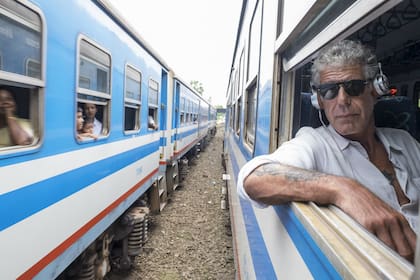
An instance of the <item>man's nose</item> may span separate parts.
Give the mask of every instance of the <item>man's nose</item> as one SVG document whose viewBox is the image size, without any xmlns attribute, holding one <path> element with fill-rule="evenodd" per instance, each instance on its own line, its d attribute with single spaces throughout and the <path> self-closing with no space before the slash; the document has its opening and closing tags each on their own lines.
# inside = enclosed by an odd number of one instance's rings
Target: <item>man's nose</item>
<svg viewBox="0 0 420 280">
<path fill-rule="evenodd" d="M 340 85 L 338 94 L 337 99 L 340 104 L 344 104 L 349 105 L 351 102 L 351 96 L 347 93 L 342 85 Z"/>
</svg>

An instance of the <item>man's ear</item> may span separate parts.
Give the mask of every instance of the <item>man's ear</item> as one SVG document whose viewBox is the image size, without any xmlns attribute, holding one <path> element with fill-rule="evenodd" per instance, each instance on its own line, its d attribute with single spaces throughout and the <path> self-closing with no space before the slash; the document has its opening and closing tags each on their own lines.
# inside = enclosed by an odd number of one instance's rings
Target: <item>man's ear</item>
<svg viewBox="0 0 420 280">
<path fill-rule="evenodd" d="M 372 96 L 374 100 L 374 104 L 376 104 L 378 100 L 381 95 L 377 92 L 373 85 L 371 84 L 370 86 L 371 90 L 370 88 L 370 93 Z"/>
<path fill-rule="evenodd" d="M 319 94 L 317 94 L 317 99 L 320 111 L 321 110 L 325 109 L 324 108 L 323 103 L 323 101 Z"/>
</svg>

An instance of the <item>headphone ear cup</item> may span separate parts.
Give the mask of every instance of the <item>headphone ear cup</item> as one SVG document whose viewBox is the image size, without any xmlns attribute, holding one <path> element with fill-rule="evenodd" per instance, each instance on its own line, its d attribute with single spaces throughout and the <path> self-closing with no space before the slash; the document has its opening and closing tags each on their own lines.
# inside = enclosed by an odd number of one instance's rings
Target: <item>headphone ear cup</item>
<svg viewBox="0 0 420 280">
<path fill-rule="evenodd" d="M 374 78 L 373 83 L 373 85 L 377 93 L 381 96 L 389 94 L 389 82 L 387 77 L 383 74 L 379 74 Z"/>
<path fill-rule="evenodd" d="M 312 94 L 311 97 L 311 102 L 312 106 L 318 110 L 320 110 L 320 108 L 317 97 L 317 94 Z"/>
</svg>

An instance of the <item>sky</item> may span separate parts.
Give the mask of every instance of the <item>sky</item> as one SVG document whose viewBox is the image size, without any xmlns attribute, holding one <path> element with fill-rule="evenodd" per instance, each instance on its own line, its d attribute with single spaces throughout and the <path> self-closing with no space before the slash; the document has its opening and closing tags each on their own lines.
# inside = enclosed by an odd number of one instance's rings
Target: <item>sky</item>
<svg viewBox="0 0 420 280">
<path fill-rule="evenodd" d="M 125 19 L 162 58 L 181 79 L 188 84 L 193 80 L 199 81 L 204 88 L 203 96 L 207 99 L 211 98 L 211 103 L 216 106 L 226 104 L 226 94 L 230 70 L 235 43 L 241 8 L 242 0 L 108 0 Z"/>
</svg>

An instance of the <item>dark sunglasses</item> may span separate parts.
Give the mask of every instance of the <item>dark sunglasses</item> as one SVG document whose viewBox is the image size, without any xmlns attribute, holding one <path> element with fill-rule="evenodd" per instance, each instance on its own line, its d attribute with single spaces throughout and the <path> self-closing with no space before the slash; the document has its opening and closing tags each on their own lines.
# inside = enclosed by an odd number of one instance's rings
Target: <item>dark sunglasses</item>
<svg viewBox="0 0 420 280">
<path fill-rule="evenodd" d="M 368 83 L 368 81 L 366 80 L 348 80 L 350 81 L 345 81 L 334 83 L 330 83 L 322 84 L 318 86 L 312 85 L 312 89 L 321 95 L 321 97 L 328 100 L 333 99 L 338 95 L 339 90 L 340 86 L 342 86 L 346 93 L 351 96 L 357 96 L 361 95 L 364 91 L 365 87 Z"/>
</svg>

